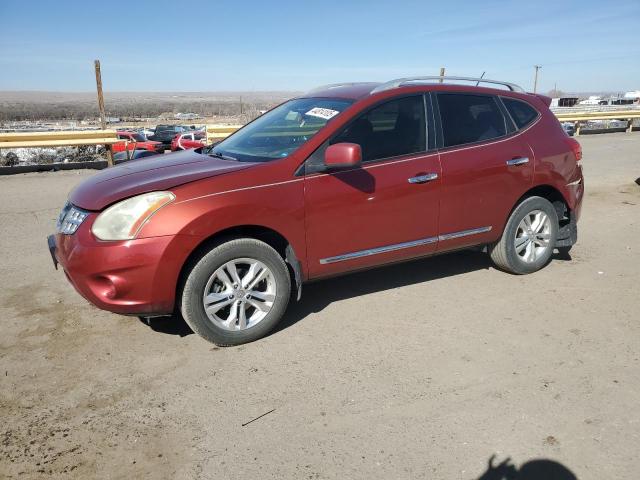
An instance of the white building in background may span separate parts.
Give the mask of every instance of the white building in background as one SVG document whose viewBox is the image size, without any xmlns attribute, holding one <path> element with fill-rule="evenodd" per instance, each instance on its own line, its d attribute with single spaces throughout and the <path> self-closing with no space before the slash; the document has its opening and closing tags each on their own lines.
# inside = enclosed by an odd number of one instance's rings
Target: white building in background
<svg viewBox="0 0 640 480">
<path fill-rule="evenodd" d="M 631 99 L 640 99 L 640 90 L 637 90 L 635 91 L 626 92 L 624 95 L 624 98 Z"/>
<path fill-rule="evenodd" d="M 588 99 L 583 100 L 578 103 L 580 105 L 599 105 L 601 100 L 601 96 L 589 96 Z"/>
</svg>

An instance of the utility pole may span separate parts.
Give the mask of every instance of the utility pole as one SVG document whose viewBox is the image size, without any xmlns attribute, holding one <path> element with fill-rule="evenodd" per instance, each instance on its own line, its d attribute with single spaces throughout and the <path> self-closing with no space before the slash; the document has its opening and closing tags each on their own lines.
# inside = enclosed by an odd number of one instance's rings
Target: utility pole
<svg viewBox="0 0 640 480">
<path fill-rule="evenodd" d="M 535 93 L 537 92 L 538 74 L 539 69 L 543 66 L 539 65 L 534 65 L 535 70 L 534 83 L 533 93 Z"/>
<path fill-rule="evenodd" d="M 102 85 L 100 64 L 100 60 L 95 60 L 94 63 L 97 89 L 98 105 L 100 114 L 101 128 L 102 130 L 106 130 L 106 119 Z M 108 167 L 113 167 L 113 157 L 111 147 L 111 145 L 105 145 L 106 149 L 107 157 L 107 163 Z"/>
<path fill-rule="evenodd" d="M 443 78 L 445 75 L 445 67 L 441 67 L 440 70 L 440 76 L 439 83 L 443 83 Z"/>
</svg>

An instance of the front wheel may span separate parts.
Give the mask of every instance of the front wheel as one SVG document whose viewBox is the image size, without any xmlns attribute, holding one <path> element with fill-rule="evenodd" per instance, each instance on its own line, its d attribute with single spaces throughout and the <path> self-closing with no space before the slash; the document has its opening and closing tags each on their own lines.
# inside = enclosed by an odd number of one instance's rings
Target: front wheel
<svg viewBox="0 0 640 480">
<path fill-rule="evenodd" d="M 529 197 L 521 202 L 512 213 L 505 227 L 502 237 L 488 248 L 492 260 L 497 267 L 505 271 L 516 274 L 526 274 L 534 272 L 544 267 L 551 258 L 558 234 L 558 218 L 554 206 L 547 200 L 541 197 Z"/>
<path fill-rule="evenodd" d="M 291 289 L 291 281 L 287 267 L 282 258 L 270 245 L 254 239 L 244 238 L 224 243 L 214 248 L 204 255 L 189 272 L 182 292 L 181 303 L 181 311 L 184 318 L 193 331 L 212 343 L 223 346 L 237 345 L 259 339 L 272 330 L 282 317 L 287 307 Z"/>
</svg>

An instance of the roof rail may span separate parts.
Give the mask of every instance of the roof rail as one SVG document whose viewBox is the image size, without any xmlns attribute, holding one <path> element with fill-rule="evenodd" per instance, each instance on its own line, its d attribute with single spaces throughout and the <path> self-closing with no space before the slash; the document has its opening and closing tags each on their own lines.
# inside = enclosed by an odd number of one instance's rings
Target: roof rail
<svg viewBox="0 0 640 480">
<path fill-rule="evenodd" d="M 306 92 L 307 94 L 316 92 L 333 88 L 352 86 L 366 84 L 371 82 L 342 82 L 344 83 L 340 83 L 328 84 L 316 87 Z"/>
<path fill-rule="evenodd" d="M 482 78 L 448 76 L 447 76 L 421 76 L 417 77 L 411 77 L 395 79 L 381 84 L 373 89 L 369 94 L 373 94 L 402 86 L 405 84 L 415 82 L 432 82 L 437 81 L 441 83 L 452 81 L 458 81 L 475 82 L 476 86 L 480 83 L 495 84 L 505 86 L 511 91 L 524 92 L 524 90 L 519 86 L 515 84 L 507 82 L 494 80 L 490 80 Z"/>
</svg>

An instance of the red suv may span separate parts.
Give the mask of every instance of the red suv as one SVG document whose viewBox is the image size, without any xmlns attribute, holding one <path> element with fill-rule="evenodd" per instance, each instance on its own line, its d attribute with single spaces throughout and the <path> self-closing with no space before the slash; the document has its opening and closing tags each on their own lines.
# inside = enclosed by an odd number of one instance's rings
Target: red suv
<svg viewBox="0 0 640 480">
<path fill-rule="evenodd" d="M 99 172 L 76 187 L 59 217 L 56 235 L 49 237 L 49 248 L 76 289 L 95 306 L 112 312 L 144 316 L 165 315 L 180 312 L 191 328 L 206 339 L 221 345 L 234 345 L 261 338 L 281 320 L 292 295 L 300 299 L 303 282 L 376 266 L 476 246 L 485 246 L 497 268 L 520 275 L 537 271 L 550 261 L 554 248 L 569 249 L 575 242 L 584 188 L 579 143 L 567 136 L 549 108 L 550 98 L 524 92 L 517 86 L 502 82 L 463 78 L 419 77 L 376 83 L 328 85 L 281 104 L 215 145 L 132 162 Z M 491 88 L 472 85 L 479 81 Z"/>
</svg>

